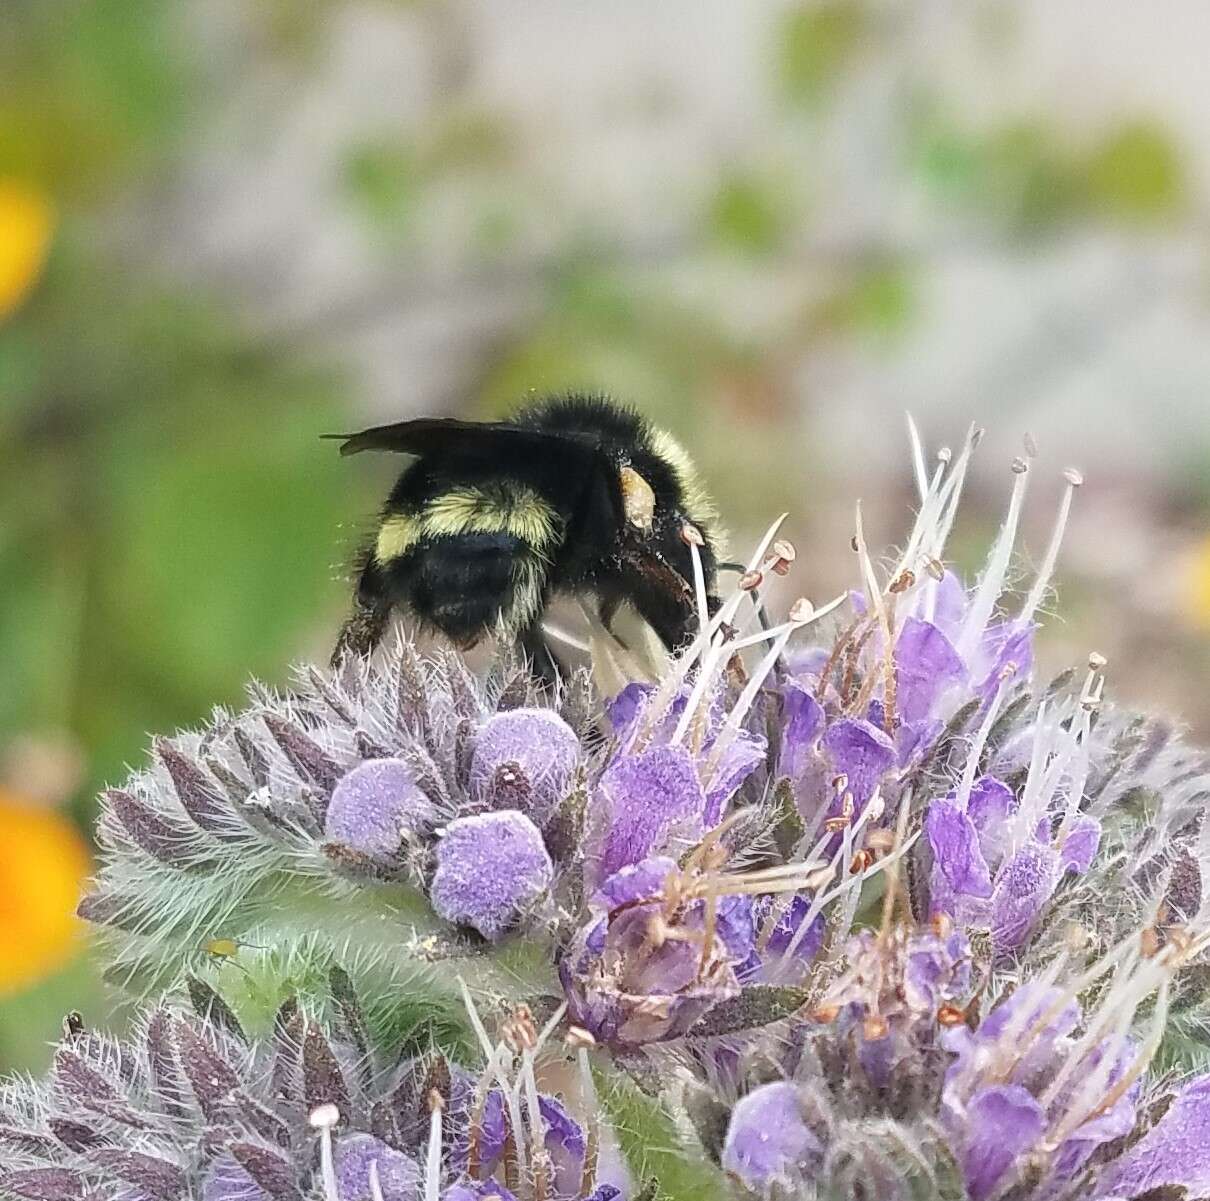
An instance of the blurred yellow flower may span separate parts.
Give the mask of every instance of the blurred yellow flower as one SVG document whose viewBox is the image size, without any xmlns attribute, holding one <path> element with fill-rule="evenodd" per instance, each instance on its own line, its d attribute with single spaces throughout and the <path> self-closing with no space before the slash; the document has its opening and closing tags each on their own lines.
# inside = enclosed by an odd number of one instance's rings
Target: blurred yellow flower
<svg viewBox="0 0 1210 1201">
<path fill-rule="evenodd" d="M 1192 548 L 1187 565 L 1185 594 L 1186 600 L 1186 610 L 1193 623 L 1202 628 L 1210 629 L 1210 536 L 1206 536 Z"/>
<path fill-rule="evenodd" d="M 39 276 L 46 258 L 54 226 L 54 210 L 47 196 L 36 188 L 13 179 L 0 179 L 0 321 L 15 310 Z"/>
<path fill-rule="evenodd" d="M 85 876 L 89 869 L 89 857 L 82 837 L 72 822 L 57 811 L 32 804 L 8 792 L 0 791 L 0 994 L 16 991 L 41 979 L 70 958 L 80 945 L 81 924 L 74 914 Z"/>
</svg>

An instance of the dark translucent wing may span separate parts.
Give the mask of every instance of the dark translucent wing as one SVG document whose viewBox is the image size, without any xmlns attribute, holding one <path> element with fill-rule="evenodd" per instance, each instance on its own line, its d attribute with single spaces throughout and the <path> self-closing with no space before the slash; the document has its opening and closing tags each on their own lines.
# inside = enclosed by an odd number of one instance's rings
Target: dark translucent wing
<svg viewBox="0 0 1210 1201">
<path fill-rule="evenodd" d="M 369 450 L 385 451 L 419 456 L 436 452 L 455 451 L 462 455 L 498 456 L 511 450 L 565 451 L 572 438 L 523 428 L 513 424 L 500 422 L 472 422 L 451 418 L 421 418 L 372 428 L 353 434 L 323 436 L 342 439 L 341 455 L 349 455 Z"/>
</svg>

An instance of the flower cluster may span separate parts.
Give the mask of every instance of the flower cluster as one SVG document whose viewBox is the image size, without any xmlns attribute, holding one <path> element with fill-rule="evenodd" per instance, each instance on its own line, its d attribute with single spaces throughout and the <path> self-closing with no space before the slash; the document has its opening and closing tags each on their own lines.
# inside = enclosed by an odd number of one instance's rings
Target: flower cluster
<svg viewBox="0 0 1210 1201">
<path fill-rule="evenodd" d="M 19 1197 L 278 1201 L 320 1194 L 328 1201 L 635 1198 L 653 1185 L 669 1195 L 941 1197 L 977 1201 L 1210 1196 L 1210 1093 L 1204 1081 L 1210 829 L 1203 821 L 1210 767 L 1162 723 L 1115 714 L 1105 703 L 1108 664 L 1094 653 L 1085 674 L 1035 686 L 1033 641 L 1080 476 L 1068 472 L 1051 541 L 1015 601 L 1008 585 L 1032 460 L 1015 461 L 1007 516 L 972 587 L 944 563 L 977 435 L 929 468 L 914 438 L 920 509 L 901 552 L 880 570 L 856 522 L 857 588 L 818 608 L 801 599 L 771 626 L 759 599 L 764 577 L 791 571 L 796 554 L 775 523 L 718 606 L 701 605 L 699 634 L 674 658 L 650 662 L 593 631 L 593 663 L 547 693 L 507 657 L 479 680 L 453 652 L 423 658 L 404 640 L 327 673 L 306 669 L 285 694 L 253 687 L 248 708 L 154 745 L 151 764 L 103 798 L 101 871 L 80 912 L 102 929 L 115 979 L 156 1000 L 127 1046 L 75 1032 L 59 1055 L 94 1075 L 12 1088 L 0 1107 L 24 1158 L 0 1186 Z"/>
<path fill-rule="evenodd" d="M 560 1198 L 570 1201 L 613 1201 L 620 1189 L 604 1179 L 609 1173 L 592 1111 L 581 1124 L 558 1098 L 538 1091 L 533 1060 L 543 1038 L 525 1009 L 512 1015 L 482 1070 L 471 1072 L 436 1052 L 398 1062 L 381 1056 L 347 975 L 334 966 L 330 974 L 333 1016 L 309 1015 L 292 997 L 279 1008 L 268 1037 L 251 1040 L 222 999 L 194 981 L 192 1010 L 169 1001 L 143 1014 L 131 1039 L 119 1042 L 84 1030 L 78 1018 L 70 1021 L 44 1084 L 12 1083 L 2 1093 L 0 1190 L 31 1201 L 132 1200 L 272 1201 L 321 1195 L 329 1201 L 387 1201 Z M 625 1171 L 614 1165 L 614 1175 L 625 1184 Z"/>
</svg>

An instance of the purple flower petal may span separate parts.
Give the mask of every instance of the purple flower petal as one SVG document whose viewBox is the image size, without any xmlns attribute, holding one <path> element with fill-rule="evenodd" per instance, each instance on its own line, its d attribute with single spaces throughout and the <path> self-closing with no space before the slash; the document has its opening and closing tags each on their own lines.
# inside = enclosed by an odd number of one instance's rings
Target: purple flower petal
<svg viewBox="0 0 1210 1201">
<path fill-rule="evenodd" d="M 991 776 L 981 776 L 972 787 L 966 809 L 967 813 L 981 835 L 994 829 L 1004 822 L 1017 806 L 1012 790 L 1000 780 Z"/>
<path fill-rule="evenodd" d="M 554 1188 L 556 1195 L 564 1197 L 578 1197 L 587 1145 L 584 1130 L 554 1097 L 539 1096 L 539 1110 L 546 1127 L 544 1145 L 554 1168 Z"/>
<path fill-rule="evenodd" d="M 642 712 L 653 689 L 651 685 L 633 681 L 606 704 L 606 715 L 611 727 L 621 742 L 626 742 L 634 724 Z"/>
<path fill-rule="evenodd" d="M 980 849 L 978 836 L 974 822 L 952 801 L 946 798 L 935 801 L 929 806 L 925 821 L 926 834 L 932 851 L 935 869 L 944 879 L 953 893 L 982 898 L 991 896 L 993 892 L 989 868 Z"/>
<path fill-rule="evenodd" d="M 569 790 L 580 758 L 580 744 L 574 732 L 558 714 L 549 709 L 517 709 L 496 714 L 486 722 L 476 735 L 469 773 L 468 790 L 475 804 L 492 809 L 516 809 L 527 814 L 540 828 L 549 821 Z"/>
<path fill-rule="evenodd" d="M 553 878 L 553 865 L 538 830 L 525 815 L 512 810 L 460 818 L 450 823 L 437 848 L 437 869 L 430 888 L 430 899 L 436 912 L 447 921 L 472 927 L 489 940 L 498 940 L 514 923 L 521 909 L 545 893 Z"/>
<path fill-rule="evenodd" d="M 370 1134 L 356 1133 L 344 1136 L 337 1141 L 334 1150 L 334 1163 L 340 1201 L 373 1201 L 370 1183 L 371 1164 L 376 1165 L 384 1201 L 414 1201 L 420 1194 L 421 1172 L 412 1157 L 390 1147 Z"/>
<path fill-rule="evenodd" d="M 1145 1136 L 1111 1167 L 1099 1186 L 1096 1196 L 1103 1197 L 1114 1195 L 1133 1198 L 1166 1188 L 1184 1188 L 1192 1196 L 1203 1196 L 1210 1188 L 1210 1075 L 1196 1078 L 1183 1086 L 1162 1118 Z"/>
<path fill-rule="evenodd" d="M 1061 870 L 1082 874 L 1088 870 L 1092 863 L 1099 847 L 1101 831 L 1100 821 L 1089 815 L 1082 815 L 1073 819 L 1059 850 Z"/>
<path fill-rule="evenodd" d="M 730 743 L 724 751 L 714 772 L 706 798 L 705 823 L 708 828 L 716 825 L 721 818 L 725 805 L 744 782 L 766 759 L 766 740 L 743 730 Z"/>
<path fill-rule="evenodd" d="M 956 1136 L 961 1145 L 961 1164 L 971 1201 L 982 1201 L 992 1193 L 1020 1156 L 1027 1154 L 1037 1143 L 1046 1128 L 1046 1117 L 1040 1105 L 1025 1088 L 1010 1084 L 981 1089 L 967 1105 L 960 1134 Z"/>
<path fill-rule="evenodd" d="M 594 797 L 607 825 L 597 857 L 597 879 L 602 879 L 662 848 L 666 837 L 679 826 L 694 838 L 702 833 L 707 801 L 692 757 L 683 746 L 660 746 L 637 756 L 620 758 L 611 764 L 602 775 Z"/>
<path fill-rule="evenodd" d="M 363 762 L 340 779 L 332 793 L 325 820 L 325 834 L 327 838 L 385 862 L 391 861 L 397 856 L 407 833 L 432 826 L 436 814 L 429 799 L 416 783 L 413 771 L 405 761 L 393 757 Z"/>
<path fill-rule="evenodd" d="M 859 719 L 841 719 L 827 729 L 820 743 L 830 758 L 835 774 L 847 776 L 847 791 L 852 793 L 857 812 L 861 812 L 886 773 L 895 764 L 895 751 L 893 742 L 887 734 L 870 723 Z"/>
<path fill-rule="evenodd" d="M 675 860 L 668 857 L 655 856 L 621 869 L 606 879 L 589 901 L 589 907 L 592 912 L 607 913 L 621 906 L 639 901 L 648 901 L 663 895 L 664 887 L 669 875 L 677 871 L 678 866 Z"/>
<path fill-rule="evenodd" d="M 930 619 L 946 636 L 952 643 L 956 643 L 967 614 L 968 600 L 966 591 L 961 580 L 954 572 L 947 569 L 942 578 L 935 586 L 935 596 L 932 615 Z"/>
<path fill-rule="evenodd" d="M 783 710 L 782 741 L 778 769 L 781 775 L 796 781 L 803 776 L 815 752 L 815 746 L 824 725 L 824 710 L 812 693 L 790 678 L 783 687 Z"/>
<path fill-rule="evenodd" d="M 1011 672 L 1012 678 L 1021 679 L 1028 675 L 1033 662 L 1033 640 L 1035 627 L 1031 624 L 1021 626 L 1014 623 L 1005 623 L 988 628 L 981 644 L 979 672 L 981 677 L 976 687 L 976 693 L 986 701 L 990 699 L 1003 685 L 1007 673 Z"/>
<path fill-rule="evenodd" d="M 793 1182 L 794 1174 L 807 1170 L 813 1157 L 822 1150 L 820 1141 L 804 1122 L 796 1086 L 788 1082 L 774 1082 L 757 1088 L 739 1101 L 733 1109 L 722 1152 L 722 1165 L 725 1171 L 735 1176 L 748 1188 L 758 1192 L 779 1181 Z"/>
<path fill-rule="evenodd" d="M 1040 914 L 1043 907 L 1053 894 L 1060 875 L 1059 854 L 1050 847 L 1030 841 L 1011 857 L 997 872 L 992 896 L 991 930 L 993 947 L 999 953 L 1010 951 L 1022 945 Z"/>
<path fill-rule="evenodd" d="M 824 913 L 818 913 L 795 947 L 792 962 L 785 962 L 785 956 L 805 920 L 810 908 L 807 898 L 796 894 L 787 907 L 783 898 L 761 896 L 753 906 L 753 928 L 760 932 L 771 909 L 776 905 L 781 913 L 763 950 L 753 949 L 737 972 L 742 983 L 769 982 L 797 984 L 822 945 L 826 927 Z"/>
<path fill-rule="evenodd" d="M 935 715 L 933 709 L 940 696 L 952 685 L 964 679 L 966 674 L 965 664 L 945 634 L 933 624 L 910 616 L 904 623 L 895 645 L 896 683 L 896 699 L 899 716 L 906 722 L 916 722 Z"/>
</svg>

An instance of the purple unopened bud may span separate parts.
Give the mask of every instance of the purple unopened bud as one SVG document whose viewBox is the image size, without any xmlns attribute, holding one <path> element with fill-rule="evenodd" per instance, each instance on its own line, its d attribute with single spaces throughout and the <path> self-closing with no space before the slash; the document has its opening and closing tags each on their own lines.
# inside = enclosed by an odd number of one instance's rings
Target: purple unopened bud
<svg viewBox="0 0 1210 1201">
<path fill-rule="evenodd" d="M 481 728 L 475 739 L 468 786 L 471 797 L 478 805 L 490 809 L 518 809 L 541 827 L 553 816 L 571 786 L 580 757 L 580 744 L 574 732 L 553 709 L 514 709 L 496 714 Z"/>
<path fill-rule="evenodd" d="M 1023 943 L 1040 915 L 1042 909 L 1053 893 L 1061 874 L 1059 855 L 1052 847 L 1030 841 L 1007 861 L 997 874 L 991 905 L 991 927 L 993 946 L 1001 953 L 1013 950 Z"/>
<path fill-rule="evenodd" d="M 463 817 L 451 822 L 437 847 L 437 867 L 430 889 L 430 899 L 438 915 L 455 924 L 471 926 L 491 941 L 499 940 L 515 923 L 521 910 L 545 893 L 553 878 L 553 865 L 537 827 L 524 815 L 514 810 Z"/>
<path fill-rule="evenodd" d="M 432 804 L 417 784 L 411 767 L 402 759 L 386 758 L 364 762 L 341 778 L 334 789 L 325 819 L 325 833 L 328 839 L 354 849 L 383 862 L 394 861 L 408 833 L 431 825 L 435 816 Z"/>
<path fill-rule="evenodd" d="M 420 1169 L 413 1159 L 369 1134 L 359 1133 L 345 1136 L 336 1143 L 334 1158 L 336 1176 L 340 1201 L 375 1201 L 370 1184 L 371 1165 L 376 1166 L 383 1201 L 412 1201 L 419 1196 L 421 1177 Z"/>
<path fill-rule="evenodd" d="M 796 1175 L 809 1169 L 812 1159 L 822 1151 L 822 1144 L 803 1119 L 797 1086 L 788 1082 L 774 1082 L 757 1088 L 739 1101 L 732 1113 L 722 1152 L 722 1167 L 752 1190 L 761 1193 L 777 1182 L 792 1184 Z"/>
</svg>

